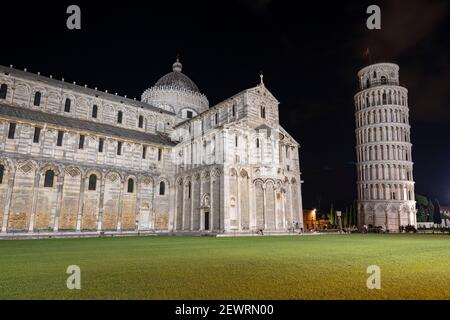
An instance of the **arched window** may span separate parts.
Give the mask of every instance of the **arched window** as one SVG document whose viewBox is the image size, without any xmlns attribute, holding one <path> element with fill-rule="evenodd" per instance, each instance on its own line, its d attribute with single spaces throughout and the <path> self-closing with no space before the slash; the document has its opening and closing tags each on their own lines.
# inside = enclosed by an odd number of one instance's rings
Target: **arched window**
<svg viewBox="0 0 450 320">
<path fill-rule="evenodd" d="M 40 106 L 41 100 L 41 94 L 40 92 L 36 92 L 34 98 L 34 106 Z"/>
<path fill-rule="evenodd" d="M 3 165 L 0 165 L 0 184 L 4 183 L 3 182 L 3 178 L 5 169 Z"/>
<path fill-rule="evenodd" d="M 258 137 L 256 140 L 256 148 L 260 148 L 260 142 Z"/>
<path fill-rule="evenodd" d="M 383 85 L 387 84 L 387 78 L 384 76 L 382 76 L 381 79 L 381 84 Z"/>
<path fill-rule="evenodd" d="M 143 128 L 144 120 L 143 116 L 141 116 L 143 115 L 139 116 L 138 122 L 138 126 L 139 128 Z"/>
<path fill-rule="evenodd" d="M 54 183 L 54 175 L 55 175 L 53 170 L 47 170 L 45 174 L 44 185 L 45 188 L 52 188 Z"/>
<path fill-rule="evenodd" d="M 163 181 L 161 181 L 159 187 L 159 195 L 165 195 L 165 182 Z"/>
<path fill-rule="evenodd" d="M 8 86 L 6 84 L 2 84 L 0 87 L 0 99 L 6 99 Z"/>
<path fill-rule="evenodd" d="M 386 93 L 383 93 L 382 98 L 383 104 L 387 104 L 387 97 Z"/>
<path fill-rule="evenodd" d="M 259 107 L 261 108 L 260 113 L 261 118 L 266 119 L 266 110 L 264 106 Z"/>
<path fill-rule="evenodd" d="M 366 81 L 366 88 L 369 88 L 370 86 L 370 81 L 368 78 Z"/>
<path fill-rule="evenodd" d="M 89 178 L 89 183 L 88 190 L 90 191 L 94 191 L 96 190 L 97 182 L 97 176 L 95 174 L 91 174 Z"/>
<path fill-rule="evenodd" d="M 71 100 L 68 98 L 66 98 L 65 102 L 65 106 L 64 111 L 66 112 L 70 112 L 71 104 Z"/>
<path fill-rule="evenodd" d="M 98 114 L 98 106 L 94 104 L 92 108 L 92 118 L 97 118 Z"/>
<path fill-rule="evenodd" d="M 128 193 L 133 193 L 134 191 L 134 180 L 131 178 L 129 178 L 128 181 L 128 187 L 127 189 Z"/>
<path fill-rule="evenodd" d="M 123 113 L 122 111 L 118 111 L 117 118 L 117 123 L 122 124 L 123 118 Z"/>
</svg>

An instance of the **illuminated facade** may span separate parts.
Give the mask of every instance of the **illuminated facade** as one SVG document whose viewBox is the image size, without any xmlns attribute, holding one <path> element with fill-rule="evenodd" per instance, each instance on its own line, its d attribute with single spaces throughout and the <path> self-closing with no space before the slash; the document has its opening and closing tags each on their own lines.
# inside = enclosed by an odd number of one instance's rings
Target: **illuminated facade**
<svg viewBox="0 0 450 320">
<path fill-rule="evenodd" d="M 91 231 L 206 232 L 222 233 L 231 232 L 253 232 L 258 229 L 277 232 L 301 226 L 303 221 L 298 143 L 279 125 L 278 102 L 261 81 L 257 86 L 243 91 L 210 108 L 207 98 L 182 71 L 182 64 L 178 61 L 173 64 L 173 70 L 144 92 L 139 101 L 16 69 L 0 66 L 0 227 L 2 233 L 18 232 L 32 234 L 45 231 L 54 233 Z"/>
<path fill-rule="evenodd" d="M 355 107 L 356 134 L 357 170 L 358 213 L 359 228 L 364 225 L 383 226 L 391 232 L 398 232 L 400 226 L 416 225 L 416 213 L 414 193 L 413 166 L 411 149 L 412 147 L 410 134 L 408 92 L 399 82 L 399 67 L 391 63 L 379 63 L 363 68 L 358 74 L 360 90 L 354 97 Z"/>
</svg>

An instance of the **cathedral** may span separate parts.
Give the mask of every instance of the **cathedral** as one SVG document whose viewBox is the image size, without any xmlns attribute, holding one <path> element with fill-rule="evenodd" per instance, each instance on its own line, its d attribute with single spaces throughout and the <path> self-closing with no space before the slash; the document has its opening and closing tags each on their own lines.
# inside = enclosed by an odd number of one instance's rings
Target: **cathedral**
<svg viewBox="0 0 450 320">
<path fill-rule="evenodd" d="M 303 228 L 303 215 L 299 158 L 299 144 L 280 126 L 277 100 L 265 86 L 262 75 L 259 85 L 242 91 L 210 108 L 207 98 L 192 80 L 182 72 L 182 64 L 177 60 L 172 67 L 172 71 L 158 80 L 155 85 L 144 91 L 140 101 L 56 79 L 0 65 L 0 234 L 15 233 L 33 235 L 43 232 L 61 234 L 137 232 L 162 233 L 252 233 L 256 231 L 281 232 Z"/>
</svg>

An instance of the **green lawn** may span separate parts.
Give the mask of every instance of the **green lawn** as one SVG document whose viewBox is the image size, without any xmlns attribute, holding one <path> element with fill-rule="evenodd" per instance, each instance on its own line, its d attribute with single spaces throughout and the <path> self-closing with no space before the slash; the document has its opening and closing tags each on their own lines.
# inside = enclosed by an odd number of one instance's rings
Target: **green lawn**
<svg viewBox="0 0 450 320">
<path fill-rule="evenodd" d="M 7 241 L 0 241 L 0 299 L 243 299 L 450 299 L 450 235 L 356 235 L 348 236 L 328 235 L 321 236 L 223 238 L 197 237 L 157 237 L 68 239 Z M 68 265 L 78 265 L 81 269 L 82 289 L 70 291 L 66 286 L 66 270 Z M 369 265 L 379 265 L 382 273 L 382 290 L 367 290 L 366 283 L 368 276 L 366 270 Z"/>
</svg>

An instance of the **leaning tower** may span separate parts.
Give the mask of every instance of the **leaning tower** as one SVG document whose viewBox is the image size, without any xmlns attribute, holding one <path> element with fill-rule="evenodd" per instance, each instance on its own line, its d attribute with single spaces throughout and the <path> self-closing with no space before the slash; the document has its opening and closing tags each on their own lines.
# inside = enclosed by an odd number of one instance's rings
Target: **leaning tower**
<svg viewBox="0 0 450 320">
<path fill-rule="evenodd" d="M 364 68 L 358 72 L 360 91 L 354 96 L 355 106 L 356 135 L 357 169 L 358 214 L 358 223 L 360 228 L 364 225 L 383 226 L 391 232 L 399 232 L 399 226 L 416 225 L 416 216 L 412 160 L 409 118 L 408 95 L 407 89 L 399 84 L 399 66 L 391 63 L 377 63 Z"/>
</svg>

